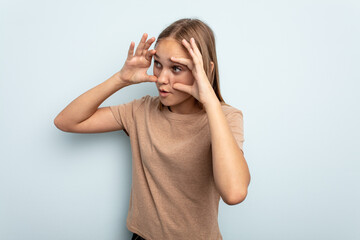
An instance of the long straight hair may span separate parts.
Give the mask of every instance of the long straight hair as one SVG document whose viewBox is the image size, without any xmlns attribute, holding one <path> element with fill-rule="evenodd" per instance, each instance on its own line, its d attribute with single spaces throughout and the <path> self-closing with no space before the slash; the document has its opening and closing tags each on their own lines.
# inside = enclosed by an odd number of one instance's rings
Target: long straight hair
<svg viewBox="0 0 360 240">
<path fill-rule="evenodd" d="M 198 48 L 202 56 L 203 60 L 203 64 L 205 72 L 217 97 L 221 104 L 226 104 L 221 95 L 220 89 L 219 74 L 218 66 L 215 43 L 215 39 L 214 34 L 211 28 L 205 23 L 198 19 L 185 18 L 177 20 L 163 30 L 159 35 L 155 44 L 155 48 L 163 38 L 171 38 L 178 42 L 184 49 L 185 51 L 189 51 L 182 45 L 182 39 L 186 39 L 189 43 L 192 37 L 194 38 Z M 159 100 L 158 110 L 162 110 L 164 105 Z M 202 110 L 203 109 L 202 105 L 196 98 L 195 100 Z M 213 72 L 211 70 L 211 60 L 214 64 Z"/>
</svg>

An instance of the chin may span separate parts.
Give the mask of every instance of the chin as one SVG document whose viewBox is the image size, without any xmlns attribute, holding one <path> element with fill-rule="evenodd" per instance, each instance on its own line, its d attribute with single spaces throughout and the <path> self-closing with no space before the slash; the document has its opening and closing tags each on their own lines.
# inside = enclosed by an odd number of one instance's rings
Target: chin
<svg viewBox="0 0 360 240">
<path fill-rule="evenodd" d="M 159 95 L 159 98 L 162 104 L 166 106 L 173 106 L 188 102 L 192 97 L 192 96 L 188 94 L 184 94 L 183 96 L 177 96 L 173 94 L 170 95 L 164 98 Z"/>
<path fill-rule="evenodd" d="M 165 106 L 171 106 L 175 104 L 171 104 L 168 100 L 161 99 L 160 97 L 160 102 Z"/>
</svg>

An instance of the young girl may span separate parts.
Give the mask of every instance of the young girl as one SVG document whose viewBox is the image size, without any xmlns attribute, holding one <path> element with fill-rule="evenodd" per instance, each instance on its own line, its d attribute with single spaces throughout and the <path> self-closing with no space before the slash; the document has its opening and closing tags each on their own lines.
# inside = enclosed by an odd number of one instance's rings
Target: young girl
<svg viewBox="0 0 360 240">
<path fill-rule="evenodd" d="M 132 239 L 161 240 L 169 239 L 173 240 L 196 239 L 217 240 L 222 239 L 218 224 L 218 207 L 220 198 L 229 205 L 238 204 L 246 198 L 250 177 L 249 169 L 243 154 L 243 116 L 241 111 L 225 103 L 220 93 L 219 77 L 214 35 L 209 26 L 198 19 L 179 19 L 161 32 L 155 44 L 155 49 L 148 50 L 156 38 L 148 39 L 145 32 L 134 54 L 135 43 L 131 42 L 126 60 L 122 69 L 104 82 L 84 93 L 69 104 L 54 120 L 56 127 L 63 131 L 81 133 L 95 133 L 119 130 L 124 130 L 130 138 L 132 153 L 132 185 L 126 226 L 133 234 Z M 159 92 L 159 96 L 145 96 L 127 103 L 114 106 L 98 108 L 101 103 L 115 92 L 127 86 L 143 82 L 154 82 Z M 153 76 L 146 74 L 154 56 Z"/>
</svg>

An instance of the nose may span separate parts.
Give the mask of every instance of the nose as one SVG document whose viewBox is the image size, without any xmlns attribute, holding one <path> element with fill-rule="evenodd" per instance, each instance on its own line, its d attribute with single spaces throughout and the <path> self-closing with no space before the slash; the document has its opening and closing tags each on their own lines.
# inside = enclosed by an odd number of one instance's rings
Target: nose
<svg viewBox="0 0 360 240">
<path fill-rule="evenodd" d="M 163 84 L 168 84 L 169 82 L 169 77 L 165 70 L 162 70 L 159 74 L 158 78 L 157 79 L 158 83 Z"/>
</svg>

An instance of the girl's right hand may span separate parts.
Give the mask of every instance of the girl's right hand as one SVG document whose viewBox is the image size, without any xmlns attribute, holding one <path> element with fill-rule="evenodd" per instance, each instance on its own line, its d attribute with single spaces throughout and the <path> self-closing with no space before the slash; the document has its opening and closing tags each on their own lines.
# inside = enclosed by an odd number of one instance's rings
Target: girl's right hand
<svg viewBox="0 0 360 240">
<path fill-rule="evenodd" d="M 120 80 L 128 84 L 135 84 L 143 82 L 157 82 L 157 77 L 153 75 L 147 75 L 147 71 L 151 64 L 152 57 L 156 51 L 155 49 L 148 51 L 148 50 L 151 45 L 155 40 L 155 36 L 146 41 L 147 37 L 147 33 L 144 33 L 138 46 L 133 56 L 135 43 L 131 42 L 128 52 L 127 58 L 123 67 L 119 72 Z"/>
</svg>

